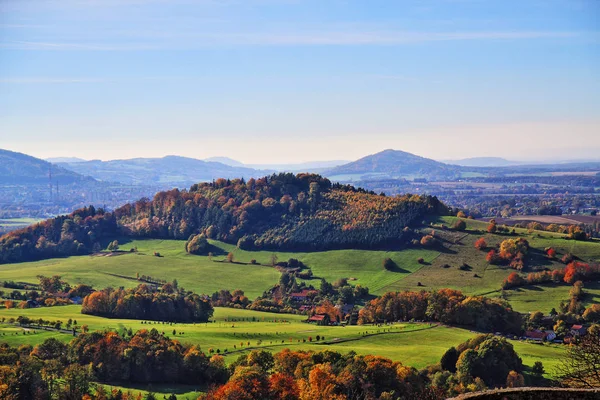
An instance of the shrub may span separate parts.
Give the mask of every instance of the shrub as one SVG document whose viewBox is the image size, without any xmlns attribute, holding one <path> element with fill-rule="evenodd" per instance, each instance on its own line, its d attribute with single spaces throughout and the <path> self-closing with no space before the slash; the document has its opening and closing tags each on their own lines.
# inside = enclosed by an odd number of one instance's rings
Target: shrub
<svg viewBox="0 0 600 400">
<path fill-rule="evenodd" d="M 434 246 L 436 242 L 435 238 L 431 235 L 426 235 L 421 238 L 420 243 L 423 246 L 430 247 Z"/>
<path fill-rule="evenodd" d="M 461 220 L 457 220 L 452 226 L 452 229 L 460 231 L 464 231 L 465 230 L 467 226 L 465 221 Z"/>
<path fill-rule="evenodd" d="M 487 248 L 487 244 L 486 240 L 482 237 L 475 242 L 475 248 L 479 250 L 484 250 Z"/>
</svg>

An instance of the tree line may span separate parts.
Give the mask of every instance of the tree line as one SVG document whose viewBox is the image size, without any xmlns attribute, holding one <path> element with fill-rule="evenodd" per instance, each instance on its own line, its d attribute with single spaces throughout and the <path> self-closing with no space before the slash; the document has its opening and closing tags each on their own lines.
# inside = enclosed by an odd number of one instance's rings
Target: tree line
<svg viewBox="0 0 600 400">
<path fill-rule="evenodd" d="M 145 284 L 141 284 L 135 288 L 127 289 L 121 288 L 117 289 L 109 288 L 91 293 L 83 299 L 82 313 L 106 317 L 176 322 L 206 322 L 213 316 L 213 308 L 208 298 L 175 287 L 171 284 L 164 285 L 160 290 Z"/>
<path fill-rule="evenodd" d="M 492 299 L 481 296 L 467 296 L 458 290 L 448 289 L 442 289 L 429 292 L 424 291 L 416 292 L 389 292 L 369 302 L 359 313 L 359 324 L 366 324 L 399 321 L 417 320 L 426 321 L 435 321 L 447 324 L 472 327 L 480 331 L 495 332 L 502 332 L 518 334 L 522 332 L 522 319 L 520 314 L 512 309 L 506 301 L 499 299 Z"/>
</svg>

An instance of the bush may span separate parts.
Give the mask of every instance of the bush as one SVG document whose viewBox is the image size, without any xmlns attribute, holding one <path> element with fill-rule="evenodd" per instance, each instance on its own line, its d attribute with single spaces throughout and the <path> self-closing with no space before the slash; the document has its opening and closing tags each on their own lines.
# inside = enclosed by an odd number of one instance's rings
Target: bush
<svg viewBox="0 0 600 400">
<path fill-rule="evenodd" d="M 436 243 L 436 239 L 431 235 L 426 235 L 421 238 L 420 243 L 423 246 L 427 247 L 431 247 L 435 245 Z"/>
<path fill-rule="evenodd" d="M 384 258 L 383 265 L 384 269 L 391 271 L 397 268 L 397 264 L 390 258 L 386 258 L 385 260 Z"/>
<path fill-rule="evenodd" d="M 460 231 L 464 231 L 465 230 L 467 226 L 465 221 L 461 220 L 457 220 L 452 226 L 452 229 Z"/>
<path fill-rule="evenodd" d="M 483 237 L 481 238 L 479 238 L 475 243 L 475 248 L 482 251 L 486 249 L 487 247 L 487 243 Z"/>
<path fill-rule="evenodd" d="M 187 253 L 192 254 L 200 255 L 201 254 L 206 254 L 209 248 L 209 244 L 205 235 L 200 234 L 198 235 L 194 235 L 189 238 L 186 244 L 186 249 Z"/>
</svg>

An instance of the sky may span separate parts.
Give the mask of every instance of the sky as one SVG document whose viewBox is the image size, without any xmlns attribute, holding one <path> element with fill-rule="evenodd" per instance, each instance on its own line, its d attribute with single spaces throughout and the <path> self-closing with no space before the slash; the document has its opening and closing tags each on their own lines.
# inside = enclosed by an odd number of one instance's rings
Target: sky
<svg viewBox="0 0 600 400">
<path fill-rule="evenodd" d="M 42 158 L 68 156 L 102 160 L 173 155 L 201 158 L 224 155 L 247 163 L 286 163 L 325 160 L 351 160 L 392 147 L 439 160 L 493 155 L 515 160 L 600 159 L 600 0 L 362 0 L 0 0 L 0 147 Z"/>
</svg>

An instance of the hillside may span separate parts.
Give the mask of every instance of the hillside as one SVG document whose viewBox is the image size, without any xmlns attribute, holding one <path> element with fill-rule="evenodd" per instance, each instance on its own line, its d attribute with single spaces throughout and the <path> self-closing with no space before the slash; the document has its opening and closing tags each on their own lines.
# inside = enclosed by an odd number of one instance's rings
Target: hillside
<svg viewBox="0 0 600 400">
<path fill-rule="evenodd" d="M 319 175 L 305 174 L 280 174 L 258 179 L 217 180 L 211 183 L 194 184 L 189 191 L 174 190 L 157 193 L 153 200 L 143 199 L 119 208 L 110 214 L 92 207 L 79 210 L 67 216 L 58 217 L 20 231 L 13 232 L 0 238 L 0 263 L 13 262 L 89 253 L 99 249 L 102 238 L 120 236 L 173 239 L 186 239 L 193 234 L 202 234 L 209 238 L 234 244 L 243 249 L 320 250 L 351 248 L 399 248 L 417 237 L 409 226 L 419 223 L 427 216 L 447 213 L 447 208 L 433 196 L 408 196 L 386 197 L 351 187 L 332 183 Z"/>
<path fill-rule="evenodd" d="M 450 165 L 402 151 L 389 149 L 378 153 L 364 157 L 356 161 L 327 170 L 324 175 L 331 177 L 335 177 L 343 175 L 359 175 L 374 174 L 392 177 L 404 177 L 408 176 L 431 177 L 448 177 L 455 176 L 462 168 L 458 166 Z"/>
<path fill-rule="evenodd" d="M 0 149 L 0 184 L 17 184 L 21 185 L 42 184 L 47 185 L 49 176 L 50 168 L 52 173 L 52 182 L 63 185 L 87 181 L 93 181 L 93 179 L 64 168 L 58 166 L 54 166 L 49 162 L 21 153 Z"/>
<path fill-rule="evenodd" d="M 171 187 L 176 186 L 180 187 L 203 181 L 209 181 L 219 178 L 227 178 L 242 177 L 246 178 L 264 175 L 264 172 L 249 168 L 226 165 L 220 162 L 209 162 L 191 158 L 175 156 L 168 156 L 161 158 L 140 158 L 121 160 L 102 161 L 98 160 L 70 163 L 59 163 L 60 166 L 78 173 L 91 176 L 102 181 L 117 182 L 130 185 L 153 184 L 159 184 Z"/>
</svg>

